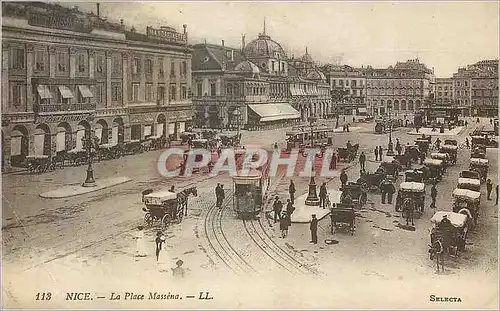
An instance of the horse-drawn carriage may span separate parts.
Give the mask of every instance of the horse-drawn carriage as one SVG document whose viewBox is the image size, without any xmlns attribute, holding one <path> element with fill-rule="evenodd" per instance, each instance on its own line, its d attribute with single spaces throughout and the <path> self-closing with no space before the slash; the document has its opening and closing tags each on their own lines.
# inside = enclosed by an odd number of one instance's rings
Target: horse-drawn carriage
<svg viewBox="0 0 500 311">
<path fill-rule="evenodd" d="M 357 154 L 359 147 L 359 143 L 354 145 L 343 148 L 338 148 L 337 153 L 338 157 L 338 161 L 350 162 L 356 159 Z"/>
<path fill-rule="evenodd" d="M 219 134 L 219 138 L 222 146 L 227 147 L 232 147 L 236 146 L 240 144 L 240 136 L 239 138 L 238 134 Z"/>
<path fill-rule="evenodd" d="M 482 181 L 486 181 L 486 180 L 488 173 L 488 168 L 489 164 L 487 159 L 477 158 L 471 158 L 470 161 L 469 168 L 471 171 L 475 171 L 479 173 Z"/>
<path fill-rule="evenodd" d="M 472 148 L 471 153 L 471 158 L 478 158 L 485 159 L 486 157 L 486 146 L 482 145 L 476 145 Z"/>
<path fill-rule="evenodd" d="M 190 141 L 198 138 L 199 134 L 194 132 L 184 131 L 186 132 L 183 132 L 179 135 L 181 140 L 181 144 L 186 144 Z"/>
<path fill-rule="evenodd" d="M 487 135 L 483 135 L 481 136 L 471 136 L 472 147 L 474 148 L 477 145 L 482 145 L 488 148 L 498 148 L 498 142 L 491 138 Z"/>
<path fill-rule="evenodd" d="M 194 139 L 190 142 L 192 142 L 192 147 L 195 148 L 204 149 L 208 149 L 208 140 L 206 139 L 201 138 L 199 139 Z"/>
<path fill-rule="evenodd" d="M 87 151 L 83 149 L 79 149 L 75 148 L 76 149 L 69 150 L 67 153 L 68 160 L 70 161 L 71 165 L 76 166 L 78 166 L 87 163 L 87 159 L 88 155 Z"/>
<path fill-rule="evenodd" d="M 365 191 L 371 191 L 369 190 L 379 191 L 383 180 L 387 177 L 387 172 L 382 168 L 380 167 L 373 173 L 362 172 L 360 177 L 357 181 Z"/>
<path fill-rule="evenodd" d="M 435 183 L 441 181 L 442 177 L 444 171 L 443 162 L 442 160 L 434 159 L 426 159 L 423 163 L 426 168 L 427 173 L 423 175 L 425 175 L 425 182 L 428 183 Z"/>
<path fill-rule="evenodd" d="M 330 212 L 331 224 L 331 233 L 334 234 L 339 229 L 343 229 L 348 231 L 352 236 L 355 231 L 355 220 L 356 216 L 354 208 L 352 201 L 348 196 L 342 196 L 343 192 L 337 191 L 332 191 L 329 193 L 330 201 L 332 205 Z"/>
<path fill-rule="evenodd" d="M 450 157 L 450 161 L 453 165 L 456 164 L 458 148 L 456 140 L 445 140 L 444 144 L 441 147 L 439 151 L 441 153 L 447 153 Z"/>
<path fill-rule="evenodd" d="M 343 204 L 352 204 L 355 206 L 362 207 L 366 204 L 367 198 L 366 190 L 362 184 L 350 182 L 341 188 L 342 194 L 341 202 L 346 202 Z"/>
<path fill-rule="evenodd" d="M 143 147 L 142 143 L 144 143 L 140 140 L 131 140 L 129 141 L 125 141 L 123 144 L 123 151 L 124 155 L 133 155 L 144 152 L 143 151 Z"/>
<path fill-rule="evenodd" d="M 420 169 L 414 169 L 412 170 L 406 170 L 405 173 L 405 177 L 404 181 L 407 182 L 413 182 L 422 183 L 424 179 L 424 172 Z"/>
<path fill-rule="evenodd" d="M 450 157 L 448 153 L 431 153 L 431 159 L 435 159 L 442 160 L 443 162 L 443 166 L 446 167 L 452 165 L 451 157 Z"/>
<path fill-rule="evenodd" d="M 382 168 L 386 173 L 386 175 L 391 176 L 393 180 L 396 180 L 398 177 L 399 173 L 403 168 L 399 161 L 395 160 L 394 160 L 390 162 L 388 162 L 386 161 L 381 163 L 379 167 L 380 168 Z"/>
<path fill-rule="evenodd" d="M 417 162 L 420 157 L 420 150 L 418 146 L 419 145 L 407 145 L 405 148 L 405 154 L 411 161 L 416 162 Z"/>
<path fill-rule="evenodd" d="M 431 243 L 429 251 L 431 260 L 435 258 L 436 254 L 436 249 L 440 249 L 440 253 L 443 254 L 447 252 L 452 248 L 456 249 L 455 253 L 458 254 L 458 251 L 464 251 L 468 232 L 469 217 L 465 214 L 452 212 L 438 211 L 431 217 L 431 222 L 434 226 L 431 231 L 430 237 Z M 442 221 L 445 219 L 449 221 Z M 438 248 L 437 245 L 441 245 Z"/>
<path fill-rule="evenodd" d="M 424 213 L 425 197 L 425 187 L 424 183 L 416 182 L 402 182 L 399 186 L 399 188 L 396 199 L 395 210 L 397 212 L 402 212 L 404 217 L 407 221 L 407 225 L 410 220 L 411 220 L 413 226 L 413 217 L 415 212 L 420 216 Z"/>
<path fill-rule="evenodd" d="M 457 188 L 453 192 L 454 203 L 453 208 L 453 212 L 458 213 L 463 213 L 464 209 L 469 211 L 469 217 L 473 219 L 476 226 L 477 224 L 477 220 L 479 215 L 480 197 L 481 193 L 480 192 Z"/>
<path fill-rule="evenodd" d="M 148 189 L 142 192 L 142 200 L 145 205 L 142 210 L 146 212 L 144 216 L 145 227 L 150 227 L 155 223 L 160 222 L 163 229 L 165 229 L 173 222 L 180 223 L 182 220 L 184 215 L 187 215 L 187 199 L 190 194 L 197 196 L 197 191 L 196 187 L 191 187 L 185 189 L 179 193 L 172 192 L 168 190 L 162 190 L 154 193 L 152 189 Z"/>
<path fill-rule="evenodd" d="M 420 138 L 420 139 L 415 140 L 415 145 L 417 145 L 418 146 L 420 151 L 426 154 L 428 154 L 427 153 L 429 149 L 430 143 L 429 139 L 424 139 Z"/>
<path fill-rule="evenodd" d="M 464 178 L 460 177 L 458 179 L 457 188 L 462 189 L 467 189 L 467 190 L 480 192 L 480 186 L 481 184 L 479 179 L 468 178 Z"/>
<path fill-rule="evenodd" d="M 28 155 L 30 156 L 26 156 L 27 166 L 29 172 L 32 173 L 43 173 L 47 171 L 53 171 L 55 170 L 55 166 L 51 158 L 47 155 Z"/>
</svg>

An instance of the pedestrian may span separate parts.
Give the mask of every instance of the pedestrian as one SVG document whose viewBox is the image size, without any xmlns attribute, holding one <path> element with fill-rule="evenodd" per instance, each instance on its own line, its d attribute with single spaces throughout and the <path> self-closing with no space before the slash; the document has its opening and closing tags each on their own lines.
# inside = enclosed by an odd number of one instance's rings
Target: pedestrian
<svg viewBox="0 0 500 311">
<path fill-rule="evenodd" d="M 147 248 L 146 243 L 144 237 L 145 237 L 144 232 L 144 227 L 142 226 L 138 226 L 137 229 L 138 230 L 135 236 L 134 235 L 134 239 L 136 239 L 136 252 L 135 256 L 138 257 L 146 257 L 147 255 Z"/>
<path fill-rule="evenodd" d="M 491 198 L 490 198 L 493 187 L 491 179 L 488 179 L 486 183 L 487 193 L 487 200 L 491 200 Z"/>
<path fill-rule="evenodd" d="M 336 169 L 337 157 L 335 153 L 333 151 L 330 163 L 330 170 L 332 170 Z"/>
<path fill-rule="evenodd" d="M 468 122 L 469 121 L 465 120 L 465 123 L 464 123 L 466 127 L 468 126 Z"/>
<path fill-rule="evenodd" d="M 155 240 L 156 248 L 156 256 L 157 262 L 159 261 L 160 253 L 162 249 L 162 246 L 165 241 L 165 238 L 160 230 L 159 232 L 158 230 L 157 235 L 157 236 Z"/>
<path fill-rule="evenodd" d="M 291 216 L 293 213 L 295 209 L 295 206 L 294 208 L 293 204 L 289 198 L 287 201 L 287 205 L 286 210 L 288 218 L 289 216 L 290 224 L 289 224 L 291 227 Z"/>
<path fill-rule="evenodd" d="M 311 236 L 311 240 L 310 243 L 317 244 L 317 231 L 318 221 L 316 217 L 316 214 L 312 214 L 312 217 L 310 225 Z"/>
<path fill-rule="evenodd" d="M 355 117 L 353 115 L 353 123 L 355 123 Z M 491 119 L 490 118 L 490 120 L 491 120 Z"/>
<path fill-rule="evenodd" d="M 225 198 L 225 193 L 223 188 L 223 184 L 220 184 L 219 189 L 219 197 L 220 201 L 219 203 L 219 207 L 222 208 L 222 204 Z"/>
<path fill-rule="evenodd" d="M 478 118 L 477 116 L 476 123 L 480 123 L 480 121 L 479 116 Z"/>
<path fill-rule="evenodd" d="M 466 145 L 466 148 L 469 149 L 470 149 L 470 144 L 468 139 L 467 136 L 465 141 Z"/>
<path fill-rule="evenodd" d="M 347 184 L 348 178 L 347 173 L 346 175 L 345 169 L 342 169 L 340 177 L 340 181 L 343 189 L 346 184 Z"/>
<path fill-rule="evenodd" d="M 280 221 L 280 215 L 282 207 L 281 203 L 278 196 L 277 197 L 276 195 L 275 200 L 273 203 L 274 219 L 274 223 L 276 223 L 279 219 Z"/>
<path fill-rule="evenodd" d="M 289 191 L 290 200 L 293 205 L 294 202 L 294 196 L 296 191 L 295 186 L 293 180 L 290 180 Z"/>
<path fill-rule="evenodd" d="M 172 185 L 169 190 L 169 192 L 175 193 L 175 187 L 176 186 Z"/>
<path fill-rule="evenodd" d="M 420 165 L 423 165 L 423 163 L 425 160 L 426 156 L 425 152 L 421 151 L 420 153 L 419 151 Z"/>
<path fill-rule="evenodd" d="M 282 238 L 284 238 L 286 237 L 288 232 L 289 222 L 290 222 L 286 212 L 284 210 L 281 214 L 280 223 L 280 227 Z"/>
<path fill-rule="evenodd" d="M 375 161 L 378 161 L 378 151 L 379 153 L 378 147 L 375 147 L 374 151 L 375 155 Z"/>
<path fill-rule="evenodd" d="M 183 267 L 182 269 L 183 261 L 181 260 L 177 260 L 176 264 L 176 268 L 171 268 L 174 277 L 184 278 L 185 274 L 185 271 Z"/>
<path fill-rule="evenodd" d="M 438 137 L 435 142 L 436 149 L 439 151 L 440 150 L 441 140 L 438 138 L 440 137 Z"/>
<path fill-rule="evenodd" d="M 437 192 L 436 185 L 435 182 L 432 186 L 431 191 L 431 201 L 432 199 L 431 203 L 430 208 L 436 208 L 436 202 Z"/>
<path fill-rule="evenodd" d="M 393 204 L 392 203 L 393 196 L 396 191 L 396 190 L 393 183 L 389 179 L 389 181 L 386 186 L 387 199 L 387 203 L 389 204 Z"/>
<path fill-rule="evenodd" d="M 490 121 L 489 119 L 490 123 L 491 126 L 493 123 L 493 121 L 490 117 Z"/>
<path fill-rule="evenodd" d="M 498 205 L 499 191 L 499 186 L 498 183 L 495 189 L 496 189 L 496 203 L 494 204 Z"/>
<path fill-rule="evenodd" d="M 382 161 L 383 159 L 383 150 L 382 146 L 379 146 L 379 160 Z"/>
<path fill-rule="evenodd" d="M 215 187 L 216 203 L 216 207 L 220 207 L 221 203 L 220 196 L 220 183 L 217 183 L 216 187 Z"/>
<path fill-rule="evenodd" d="M 365 171 L 365 165 L 366 157 L 364 153 L 365 152 L 361 152 L 361 156 L 360 154 L 359 159 L 360 166 L 362 171 Z"/>
<path fill-rule="evenodd" d="M 320 187 L 319 194 L 320 203 L 320 207 L 325 208 L 326 202 L 327 191 L 326 184 L 324 181 Z"/>
<path fill-rule="evenodd" d="M 274 146 L 275 151 L 277 151 L 279 148 L 277 141 L 276 143 L 275 141 Z"/>
<path fill-rule="evenodd" d="M 220 145 L 217 149 L 217 153 L 220 158 L 220 156 L 222 151 Z"/>
<path fill-rule="evenodd" d="M 399 156 L 400 154 L 401 156 L 402 149 L 399 139 L 396 139 L 396 146 L 395 148 Z"/>
<path fill-rule="evenodd" d="M 381 204 L 385 204 L 387 197 L 386 184 L 386 180 L 384 180 L 381 186 Z"/>
</svg>

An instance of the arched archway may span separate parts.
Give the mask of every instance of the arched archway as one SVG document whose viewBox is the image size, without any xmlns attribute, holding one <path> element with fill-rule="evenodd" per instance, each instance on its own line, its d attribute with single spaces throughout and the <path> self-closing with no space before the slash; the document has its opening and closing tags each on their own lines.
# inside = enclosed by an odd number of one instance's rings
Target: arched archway
<svg viewBox="0 0 500 311">
<path fill-rule="evenodd" d="M 91 129 L 90 123 L 84 120 L 77 124 L 76 139 L 76 149 L 79 150 L 83 149 L 83 141 L 82 139 L 88 136 Z"/>
<path fill-rule="evenodd" d="M 421 104 L 420 100 L 417 100 L 415 105 L 415 109 L 418 110 L 422 109 L 421 108 Z"/>
<path fill-rule="evenodd" d="M 397 100 L 395 100 L 394 103 L 394 111 L 399 111 L 400 107 L 399 105 L 399 101 Z"/>
<path fill-rule="evenodd" d="M 46 155 L 50 156 L 51 154 L 51 135 L 49 126 L 47 124 L 41 123 L 35 128 L 34 137 L 34 155 Z"/>
<path fill-rule="evenodd" d="M 59 123 L 56 129 L 56 153 L 60 151 L 67 150 L 73 148 L 72 143 L 72 130 L 71 125 L 65 122 L 60 122 L 62 123 Z"/>
<path fill-rule="evenodd" d="M 412 100 L 409 100 L 408 105 L 408 109 L 409 111 L 413 111 L 414 109 L 414 104 Z"/>
<path fill-rule="evenodd" d="M 114 145 L 125 142 L 124 141 L 124 123 L 122 118 L 118 117 L 113 120 L 112 124 L 111 143 Z"/>
<path fill-rule="evenodd" d="M 166 127 L 167 129 L 166 122 L 166 118 L 164 114 L 159 114 L 156 121 L 157 122 L 156 129 L 156 136 L 161 137 L 161 136 L 165 136 L 166 138 Z"/>
<path fill-rule="evenodd" d="M 407 110 L 406 101 L 404 100 L 402 100 L 401 105 L 401 110 Z"/>
<path fill-rule="evenodd" d="M 108 144 L 109 138 L 109 132 L 108 123 L 103 119 L 101 119 L 96 122 L 95 135 L 99 140 L 99 143 L 102 144 Z"/>
<path fill-rule="evenodd" d="M 28 131 L 26 127 L 22 125 L 15 125 L 11 133 L 11 151 L 10 155 L 11 161 L 11 166 L 18 167 L 22 165 L 26 158 L 29 152 L 29 146 Z"/>
</svg>

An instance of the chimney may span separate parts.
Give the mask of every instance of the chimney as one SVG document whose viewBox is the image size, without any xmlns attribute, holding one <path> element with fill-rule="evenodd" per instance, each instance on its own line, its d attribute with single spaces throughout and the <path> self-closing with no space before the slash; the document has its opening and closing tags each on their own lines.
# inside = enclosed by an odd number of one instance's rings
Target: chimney
<svg viewBox="0 0 500 311">
<path fill-rule="evenodd" d="M 223 48 L 225 45 L 224 44 L 224 40 L 221 40 Z"/>
<path fill-rule="evenodd" d="M 242 48 L 241 49 L 243 53 L 245 46 L 245 34 L 242 34 Z"/>
<path fill-rule="evenodd" d="M 96 3 L 97 9 L 97 16 L 100 16 L 100 3 Z"/>
</svg>

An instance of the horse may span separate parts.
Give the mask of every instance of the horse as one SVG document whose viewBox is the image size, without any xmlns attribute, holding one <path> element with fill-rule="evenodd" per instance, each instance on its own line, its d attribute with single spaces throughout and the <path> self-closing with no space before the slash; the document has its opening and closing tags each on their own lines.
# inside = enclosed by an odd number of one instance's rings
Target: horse
<svg viewBox="0 0 500 311">
<path fill-rule="evenodd" d="M 179 202 L 179 207 L 184 211 L 184 215 L 187 216 L 188 202 L 188 198 L 190 194 L 191 194 L 196 197 L 198 195 L 196 186 L 192 186 L 183 190 L 177 194 L 178 204 Z"/>
<path fill-rule="evenodd" d="M 406 225 L 408 226 L 409 224 L 410 219 L 411 221 L 412 226 L 414 226 L 414 219 L 415 205 L 414 201 L 410 198 L 406 198 L 403 202 L 402 211 L 402 218 L 403 216 L 406 220 Z"/>
<path fill-rule="evenodd" d="M 429 248 L 430 258 L 432 261 L 435 257 L 436 259 L 436 265 L 438 274 L 441 266 L 441 271 L 444 272 L 444 257 L 445 259 L 444 253 L 444 249 L 442 241 L 442 237 L 438 237 L 432 244 L 433 245 L 429 245 L 430 249 Z"/>
</svg>

